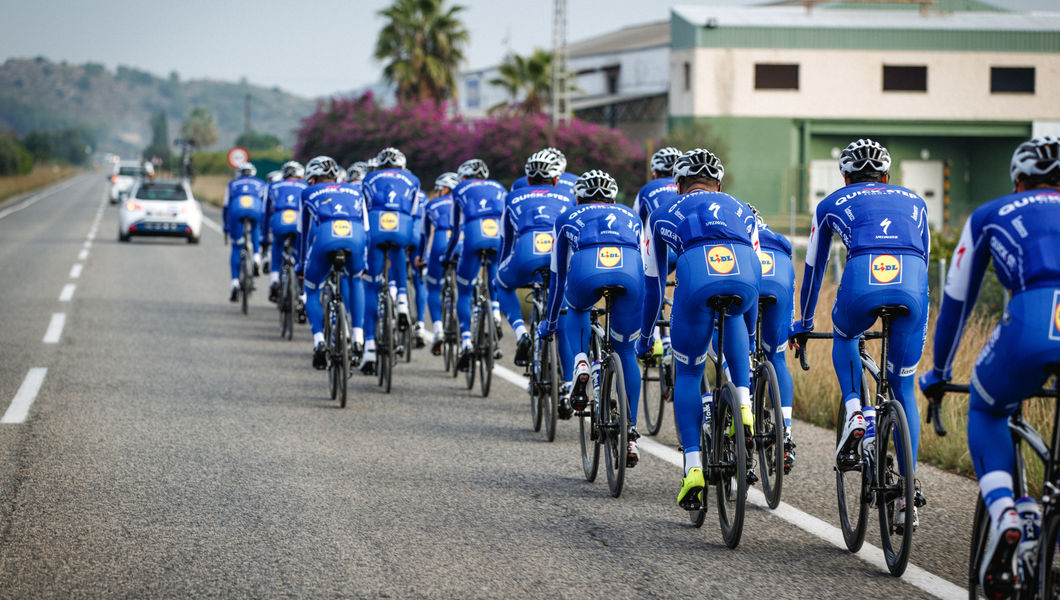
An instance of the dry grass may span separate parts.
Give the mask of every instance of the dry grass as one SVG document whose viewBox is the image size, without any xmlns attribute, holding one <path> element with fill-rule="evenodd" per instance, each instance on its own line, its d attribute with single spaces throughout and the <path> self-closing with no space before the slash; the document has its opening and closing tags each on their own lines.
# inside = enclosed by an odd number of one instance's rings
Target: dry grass
<svg viewBox="0 0 1060 600">
<path fill-rule="evenodd" d="M 28 175 L 0 176 L 0 201 L 27 192 L 44 187 L 56 182 L 70 177 L 79 172 L 79 168 L 67 166 L 63 167 L 50 165 L 39 165 Z"/>
<path fill-rule="evenodd" d="M 832 364 L 832 344 L 827 340 L 812 340 L 806 357 L 812 368 L 806 372 L 802 371 L 792 351 L 788 353 L 789 366 L 794 376 L 794 411 L 796 417 L 834 429 L 840 395 L 839 388 Z M 927 400 L 917 391 L 917 400 L 920 411 L 921 429 L 919 460 L 952 471 L 967 475 L 974 474 L 968 450 L 966 433 L 968 406 L 968 396 L 961 394 L 948 394 L 943 402 L 943 422 L 950 433 L 945 437 L 938 437 L 925 421 Z M 954 382 L 968 382 L 974 362 L 995 324 L 993 320 L 974 314 L 967 326 L 954 365 Z M 1055 401 L 1035 399 L 1024 403 L 1024 417 L 1048 440 L 1051 433 Z M 834 303 L 836 284 L 826 284 L 822 288 L 818 305 L 816 331 L 831 332 L 831 308 Z M 918 375 L 932 366 L 934 332 L 937 308 L 933 306 L 930 315 L 926 347 L 918 368 Z M 1030 460 L 1028 478 L 1032 482 L 1041 479 L 1041 464 Z M 872 341 L 868 346 L 870 354 L 879 360 L 879 341 Z"/>
<path fill-rule="evenodd" d="M 218 175 L 199 175 L 195 177 L 193 185 L 193 193 L 198 200 L 204 203 L 210 204 L 220 208 L 222 205 L 226 186 L 231 180 L 231 176 L 224 174 Z"/>
</svg>

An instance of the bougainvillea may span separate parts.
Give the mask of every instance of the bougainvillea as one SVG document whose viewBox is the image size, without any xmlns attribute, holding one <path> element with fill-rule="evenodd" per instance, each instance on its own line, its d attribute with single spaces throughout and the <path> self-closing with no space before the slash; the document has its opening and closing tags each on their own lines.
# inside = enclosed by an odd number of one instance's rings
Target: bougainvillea
<svg viewBox="0 0 1060 600">
<path fill-rule="evenodd" d="M 507 185 L 522 175 L 525 158 L 544 146 L 555 146 L 564 152 L 568 161 L 568 171 L 578 173 L 592 169 L 602 169 L 615 176 L 627 198 L 632 198 L 642 181 L 644 166 L 644 151 L 619 131 L 577 120 L 554 126 L 547 115 L 535 114 L 527 116 L 499 115 L 481 120 L 468 120 L 449 115 L 445 105 L 431 102 L 402 104 L 389 108 L 382 108 L 369 93 L 357 98 L 338 99 L 319 105 L 315 113 L 303 120 L 295 150 L 296 156 L 303 160 L 322 154 L 331 156 L 344 165 L 373 156 L 384 147 L 393 146 L 402 150 L 408 158 L 410 170 L 417 174 L 426 187 L 441 172 L 454 171 L 461 162 L 473 157 L 485 160 L 491 169 L 491 176 Z"/>
</svg>

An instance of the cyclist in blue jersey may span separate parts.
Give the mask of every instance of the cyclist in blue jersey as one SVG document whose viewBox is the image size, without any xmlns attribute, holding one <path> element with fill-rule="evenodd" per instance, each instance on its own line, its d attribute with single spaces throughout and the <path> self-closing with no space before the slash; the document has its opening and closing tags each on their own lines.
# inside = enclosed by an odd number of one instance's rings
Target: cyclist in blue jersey
<svg viewBox="0 0 1060 600">
<path fill-rule="evenodd" d="M 885 147 L 870 139 L 858 139 L 840 153 L 839 164 L 846 185 L 819 202 L 812 220 L 800 300 L 802 319 L 793 324 L 792 339 L 798 347 L 806 341 L 802 334 L 812 331 L 818 295 L 829 257 L 832 234 L 836 232 L 846 247 L 848 256 L 832 313 L 834 334 L 833 361 L 848 416 L 835 456 L 855 450 L 857 443 L 874 438 L 874 408 L 862 409 L 860 392 L 863 373 L 858 346 L 859 337 L 876 321 L 873 310 L 886 304 L 908 307 L 909 315 L 893 319 L 888 348 L 887 378 L 907 417 L 914 465 L 917 457 L 920 425 L 914 389 L 915 370 L 921 356 L 926 332 L 928 304 L 927 268 L 930 245 L 926 204 L 922 198 L 905 188 L 887 184 L 891 158 Z M 906 527 L 906 509 L 904 497 L 897 499 L 895 525 Z M 915 505 L 911 520 L 913 529 L 919 524 Z M 912 477 L 916 474 L 900 473 L 901 477 Z M 922 497 L 917 484 L 917 500 Z"/>
<path fill-rule="evenodd" d="M 406 278 L 406 249 L 411 239 L 413 216 L 418 210 L 419 179 L 406 169 L 406 156 L 396 148 L 387 147 L 377 155 L 378 169 L 366 176 L 361 185 L 367 207 L 370 228 L 367 265 L 368 283 L 364 317 L 365 343 L 362 370 L 365 374 L 375 373 L 375 334 L 379 290 L 391 280 L 397 281 L 397 306 L 398 328 L 403 331 L 410 326 Z M 391 273 L 383 273 L 384 257 L 383 243 L 390 245 Z"/>
<path fill-rule="evenodd" d="M 563 152 L 554 147 L 548 147 L 541 150 L 553 153 L 557 157 L 560 173 L 558 180 L 555 186 L 558 192 L 568 197 L 573 202 L 575 202 L 574 185 L 579 176 L 566 172 L 567 161 Z M 514 191 L 528 185 L 527 178 L 525 175 L 512 182 L 511 191 Z"/>
<path fill-rule="evenodd" d="M 300 227 L 301 193 L 308 185 L 303 181 L 304 167 L 299 162 L 289 161 L 282 166 L 280 180 L 269 184 L 267 188 L 264 227 L 264 237 L 272 240 L 270 267 L 270 285 L 269 300 L 275 302 L 279 299 L 280 286 L 279 282 L 284 238 L 290 235 L 297 236 Z M 296 262 L 300 259 L 295 246 L 294 255 Z"/>
<path fill-rule="evenodd" d="M 684 452 L 684 474 L 677 500 L 682 508 L 698 507 L 705 484 L 700 453 L 700 439 L 704 401 L 700 389 L 707 353 L 715 328 L 715 311 L 707 302 L 715 295 L 737 295 L 741 301 L 730 308 L 725 321 L 725 346 L 722 350 L 741 405 L 741 417 L 745 428 L 754 427 L 749 388 L 750 379 L 748 319 L 756 308 L 761 277 L 761 265 L 756 253 L 759 243 L 756 220 L 750 207 L 738 199 L 720 191 L 725 170 L 720 160 L 707 149 L 695 149 L 685 153 L 675 162 L 674 173 L 679 195 L 669 203 L 653 211 L 649 219 L 651 230 L 645 234 L 644 252 L 646 288 L 642 327 L 647 332 L 653 327 L 661 312 L 667 272 L 668 247 L 677 254 L 676 277 L 679 283 L 675 290 L 670 314 L 672 351 L 675 361 L 674 413 Z M 639 356 L 646 357 L 653 351 L 650 338 L 641 338 L 636 349 Z"/>
<path fill-rule="evenodd" d="M 412 233 L 408 247 L 408 255 L 411 267 L 412 284 L 415 290 L 416 312 L 417 319 L 414 330 L 414 343 L 416 348 L 423 348 L 426 343 L 425 317 L 426 319 L 428 294 L 422 265 L 417 264 L 416 259 L 423 241 L 425 224 L 424 219 L 428 196 L 423 190 L 418 190 L 417 200 L 418 210 L 413 216 Z"/>
<path fill-rule="evenodd" d="M 660 206 L 667 204 L 677 196 L 677 186 L 672 177 L 673 166 L 682 153 L 674 147 L 663 147 L 656 151 L 649 160 L 653 179 L 640 189 L 634 201 L 633 209 L 640 216 L 644 233 L 650 232 L 649 223 L 650 213 Z M 661 339 L 663 347 L 669 347 L 670 343 L 669 335 L 658 336 L 658 330 L 654 327 L 651 331 L 652 340 Z M 668 249 L 668 273 L 672 273 L 676 266 L 676 255 L 672 249 Z"/>
<path fill-rule="evenodd" d="M 362 187 L 362 182 L 368 171 L 368 163 L 364 161 L 358 161 L 351 164 L 346 171 L 348 183 L 360 191 Z"/>
<path fill-rule="evenodd" d="M 244 244 L 244 232 L 241 220 L 250 218 L 253 222 L 251 233 L 253 248 L 254 276 L 259 274 L 261 263 L 261 227 L 264 211 L 262 194 L 266 183 L 256 176 L 256 167 L 248 161 L 236 170 L 236 177 L 227 185 L 223 202 L 223 233 L 231 238 L 231 250 L 230 259 L 231 279 L 230 302 L 238 302 L 238 280 L 240 252 Z"/>
<path fill-rule="evenodd" d="M 1023 401 L 1046 383 L 1049 367 L 1060 363 L 1060 138 L 1043 135 L 1018 145 L 1010 164 L 1010 175 L 1016 191 L 978 207 L 966 222 L 951 262 L 935 333 L 933 369 L 920 377 L 920 387 L 930 399 L 942 400 L 941 386 L 952 377 L 953 362 L 967 319 L 974 306 L 984 274 L 992 262 L 999 281 L 1012 295 L 1002 318 L 976 360 L 971 377 L 967 432 L 969 450 L 992 526 L 983 555 L 979 577 L 987 598 L 1011 597 L 1018 582 L 1016 555 L 1021 539 L 1022 524 L 1014 500 L 1012 473 L 1016 467 L 1014 446 L 1007 422 Z M 1019 512 L 1029 512 L 1023 505 L 1021 498 Z"/>
<path fill-rule="evenodd" d="M 427 303 L 433 325 L 434 336 L 431 349 L 433 355 L 440 355 L 444 337 L 441 301 L 441 291 L 444 273 L 444 263 L 445 252 L 452 230 L 452 191 L 461 181 L 456 173 L 445 172 L 435 180 L 433 197 L 428 200 L 424 213 L 423 225 L 424 229 L 417 255 L 414 259 L 417 268 L 426 267 Z M 459 247 L 455 254 L 459 255 Z"/>
<path fill-rule="evenodd" d="M 613 177 L 598 169 L 581 174 L 574 187 L 579 205 L 558 217 L 555 226 L 555 240 L 551 260 L 549 289 L 545 321 L 539 324 L 539 334 L 546 338 L 556 332 L 561 306 L 567 305 L 567 318 L 559 329 L 569 348 L 578 350 L 573 361 L 562 361 L 563 377 L 573 385 L 570 397 L 574 410 L 583 410 L 588 404 L 587 386 L 589 378 L 587 351 L 590 343 L 589 312 L 601 297 L 601 290 L 606 287 L 621 288 L 622 292 L 614 296 L 610 318 L 612 344 L 622 366 L 626 393 L 630 400 L 627 466 L 634 466 L 639 458 L 636 441 L 639 437 L 636 426 L 641 383 L 634 346 L 641 335 L 640 317 L 644 292 L 644 268 L 640 252 L 641 228 L 640 220 L 632 210 L 614 202 L 619 188 Z"/>
<path fill-rule="evenodd" d="M 775 297 L 776 303 L 762 308 L 762 345 L 776 373 L 785 427 L 784 458 L 785 473 L 790 472 L 795 463 L 795 444 L 791 435 L 791 426 L 793 402 L 793 381 L 785 356 L 791 324 L 794 320 L 794 300 L 795 282 L 791 243 L 786 237 L 772 230 L 751 206 L 755 212 L 760 243 L 759 255 L 762 275 L 759 291 L 759 297 Z M 751 327 L 750 334 L 754 335 L 753 323 L 748 323 Z"/>
<path fill-rule="evenodd" d="M 524 168 L 529 185 L 507 193 L 503 222 L 503 242 L 497 279 L 498 297 L 501 308 L 517 337 L 517 348 L 514 359 L 516 366 L 525 366 L 530 361 L 531 339 L 523 320 L 521 304 L 515 290 L 529 285 L 535 280 L 535 273 L 541 269 L 548 269 L 554 240 L 553 235 L 556 220 L 573 207 L 573 203 L 564 195 L 556 191 L 555 185 L 560 174 L 558 156 L 548 150 L 542 150 L 528 157 Z"/>
<path fill-rule="evenodd" d="M 363 199 L 359 191 L 348 185 L 337 181 L 337 176 L 344 171 L 334 160 L 326 156 L 317 156 L 304 167 L 308 185 L 302 192 L 302 247 L 304 251 L 304 283 L 306 290 L 306 313 L 312 330 L 314 347 L 313 367 L 323 370 L 327 365 L 323 323 L 324 314 L 320 296 L 320 289 L 331 269 L 330 254 L 342 249 L 350 252 L 342 282 L 342 291 L 352 328 L 353 355 L 359 355 L 363 346 L 362 316 L 364 312 L 364 290 L 361 277 L 364 267 L 364 249 L 366 240 L 367 218 Z"/>
<path fill-rule="evenodd" d="M 471 159 L 461 164 L 456 173 L 463 179 L 452 192 L 453 204 L 453 223 L 463 237 L 463 251 L 456 263 L 457 299 L 457 313 L 460 326 L 462 350 L 457 365 L 458 370 L 466 370 L 472 349 L 470 328 L 472 288 L 482 266 L 481 251 L 492 251 L 493 257 L 487 260 L 488 285 L 494 286 L 502 240 L 500 228 L 500 220 L 503 214 L 506 191 L 502 185 L 490 179 L 487 165 L 481 159 Z M 446 262 L 453 264 L 460 235 L 452 235 L 449 240 L 446 251 Z M 499 305 L 495 300 L 493 306 L 493 317 L 498 323 L 497 331 L 500 338 Z M 500 358 L 500 348 L 495 350 L 495 358 Z"/>
</svg>

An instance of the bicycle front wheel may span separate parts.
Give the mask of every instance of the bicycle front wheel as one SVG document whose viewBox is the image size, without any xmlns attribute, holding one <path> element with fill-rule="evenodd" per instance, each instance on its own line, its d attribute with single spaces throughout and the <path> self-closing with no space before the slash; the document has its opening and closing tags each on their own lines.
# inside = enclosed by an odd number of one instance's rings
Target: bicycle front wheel
<svg viewBox="0 0 1060 600">
<path fill-rule="evenodd" d="M 476 363 L 478 353 L 478 349 L 473 346 L 478 337 L 478 333 L 481 328 L 481 316 L 477 305 L 473 305 L 471 325 L 471 332 L 472 351 L 470 352 L 465 379 L 466 388 L 470 390 L 474 387 Z M 461 356 L 463 353 L 463 349 L 461 349 Z"/>
<path fill-rule="evenodd" d="M 612 496 L 617 498 L 621 495 L 626 469 L 628 446 L 628 397 L 625 390 L 622 367 L 616 354 L 610 354 L 605 363 L 601 366 L 600 399 L 601 416 L 600 429 L 605 451 L 605 464 L 609 489 Z"/>
<path fill-rule="evenodd" d="M 248 314 L 248 304 L 252 281 L 252 274 L 249 257 L 244 252 L 241 256 L 239 279 L 239 287 L 241 299 L 241 310 L 244 315 Z"/>
<path fill-rule="evenodd" d="M 494 352 L 497 342 L 496 325 L 492 317 L 489 300 L 483 300 L 480 310 L 479 342 L 476 349 L 480 352 L 479 361 L 479 379 L 482 397 L 488 397 L 491 386 L 494 361 Z"/>
<path fill-rule="evenodd" d="M 989 535 L 990 518 L 981 494 L 977 494 L 977 501 L 974 515 L 968 565 L 968 573 L 967 586 L 969 600 L 975 600 L 984 597 L 980 592 L 979 571 Z M 1043 523 L 1042 532 L 1043 538 L 1047 530 Z M 1050 598 L 1056 596 L 1049 596 L 1042 594 L 1040 598 Z M 1047 550 L 1044 545 L 1038 550 L 1041 552 Z M 1054 547 L 1056 542 L 1054 534 L 1053 541 Z"/>
<path fill-rule="evenodd" d="M 580 433 L 579 437 L 584 476 L 589 483 L 595 481 L 598 472 L 600 453 L 600 439 L 596 429 L 595 415 L 600 414 L 599 403 L 593 398 L 586 410 L 580 412 L 578 416 Z"/>
<path fill-rule="evenodd" d="M 340 298 L 332 301 L 336 306 L 335 312 L 336 324 L 331 331 L 335 339 L 334 350 L 335 354 L 332 362 L 336 367 L 335 377 L 337 381 L 338 393 L 337 393 L 341 408 L 345 408 L 347 403 L 347 386 L 349 374 L 349 331 L 347 325 L 347 318 L 345 307 Z"/>
<path fill-rule="evenodd" d="M 296 284 L 292 273 L 285 269 L 286 277 L 282 290 L 281 307 L 282 330 L 281 337 L 286 337 L 287 340 L 293 340 L 295 301 L 296 293 Z"/>
<path fill-rule="evenodd" d="M 1060 556 L 1057 552 L 1060 535 L 1060 515 L 1053 510 L 1047 510 L 1042 526 L 1038 552 L 1038 584 L 1039 598 L 1043 600 L 1051 600 L 1060 598 Z M 970 584 L 969 590 L 973 589 Z M 981 498 L 979 503 L 983 504 Z"/>
<path fill-rule="evenodd" d="M 717 413 L 714 418 L 715 430 L 713 434 L 716 490 L 717 496 L 719 520 L 724 541 L 729 548 L 736 548 L 740 542 L 746 505 L 747 483 L 747 462 L 744 430 L 739 403 L 735 387 L 731 382 L 726 382 L 720 389 L 719 397 L 716 402 Z"/>
<path fill-rule="evenodd" d="M 338 382 L 336 374 L 336 370 L 334 346 L 334 333 L 337 328 L 336 324 L 337 320 L 334 312 L 334 304 L 330 299 L 330 294 L 322 293 L 322 297 L 327 296 L 323 304 L 325 311 L 323 323 L 323 332 L 326 346 L 329 393 L 331 399 L 336 400 L 338 393 Z"/>
<path fill-rule="evenodd" d="M 665 402 L 664 396 L 665 392 L 663 377 L 664 365 L 660 356 L 657 366 L 659 374 L 658 380 L 659 384 L 659 393 L 653 394 L 649 388 L 648 381 L 653 368 L 650 362 L 646 361 L 642 367 L 642 391 L 641 395 L 643 420 L 645 427 L 644 432 L 648 435 L 656 435 L 660 430 Z"/>
<path fill-rule="evenodd" d="M 558 343 L 555 339 L 545 345 L 542 351 L 542 373 L 543 377 L 541 393 L 542 403 L 542 412 L 544 413 L 546 438 L 548 442 L 553 442 L 555 438 L 558 416 L 558 408 L 560 380 L 558 353 Z"/>
<path fill-rule="evenodd" d="M 904 409 L 892 398 L 881 412 L 876 433 L 876 449 L 877 461 L 875 467 L 877 487 L 877 497 L 882 545 L 889 572 L 896 577 L 904 574 L 910 555 L 914 527 L 910 526 L 914 504 L 914 469 L 908 425 Z M 898 513 L 896 504 L 899 497 L 904 499 L 906 508 L 905 523 L 900 525 L 897 521 Z"/>
<path fill-rule="evenodd" d="M 694 528 L 701 528 L 705 521 L 708 505 L 709 480 L 708 485 L 700 492 L 701 502 L 701 507 L 699 510 L 689 511 L 689 518 Z M 711 447 L 710 439 L 705 428 L 701 426 L 700 454 L 701 460 L 701 464 L 706 464 L 709 457 L 709 450 Z"/>
<path fill-rule="evenodd" d="M 784 475 L 784 453 L 783 449 L 784 437 L 784 423 L 778 382 L 773 365 L 768 361 L 762 363 L 755 378 L 754 415 L 755 415 L 754 434 L 763 489 L 769 508 L 774 509 L 779 505 Z"/>
<path fill-rule="evenodd" d="M 855 451 L 856 460 L 844 461 L 835 467 L 838 509 L 841 529 L 847 549 L 851 552 L 859 552 L 864 542 L 867 520 L 869 473 L 870 467 L 864 458 L 860 444 Z M 836 422 L 836 448 L 840 442 L 847 419 L 847 414 L 844 401 L 840 398 Z M 867 385 L 863 379 L 862 392 L 862 403 L 868 398 Z"/>
</svg>

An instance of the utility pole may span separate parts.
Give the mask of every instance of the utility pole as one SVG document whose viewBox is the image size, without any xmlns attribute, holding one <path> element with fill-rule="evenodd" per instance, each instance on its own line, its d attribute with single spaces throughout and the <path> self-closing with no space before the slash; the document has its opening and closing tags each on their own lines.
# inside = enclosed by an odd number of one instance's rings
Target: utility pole
<svg viewBox="0 0 1060 600">
<path fill-rule="evenodd" d="M 566 10 L 567 0 L 554 0 L 554 17 L 551 102 L 553 125 L 558 125 L 560 120 L 570 120 L 570 110 L 567 83 L 567 77 Z"/>
<path fill-rule="evenodd" d="M 245 96 L 245 103 L 244 126 L 244 133 L 248 134 L 251 133 L 251 95 L 248 91 Z"/>
</svg>

